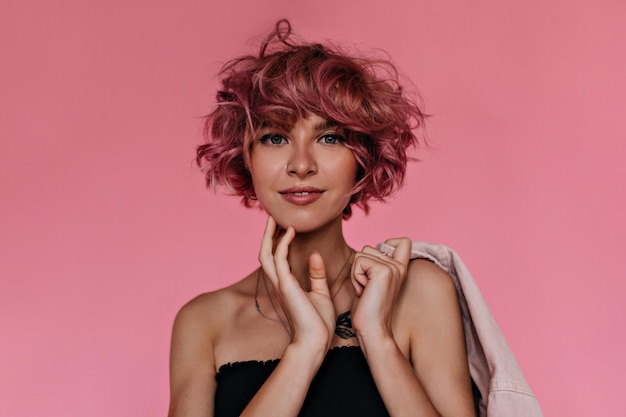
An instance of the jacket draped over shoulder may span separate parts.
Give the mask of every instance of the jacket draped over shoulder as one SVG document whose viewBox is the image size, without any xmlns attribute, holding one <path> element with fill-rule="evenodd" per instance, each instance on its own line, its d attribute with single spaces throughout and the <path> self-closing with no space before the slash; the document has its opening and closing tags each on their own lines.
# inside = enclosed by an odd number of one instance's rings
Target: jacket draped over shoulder
<svg viewBox="0 0 626 417">
<path fill-rule="evenodd" d="M 430 260 L 448 273 L 454 282 L 461 307 L 470 374 L 480 393 L 479 417 L 544 417 L 539 404 L 522 373 L 520 367 L 487 305 L 475 281 L 458 255 L 451 249 L 443 245 L 424 242 L 413 242 L 411 259 L 421 258 Z M 381 243 L 378 248 L 389 255 L 395 250 L 392 246 Z"/>
</svg>

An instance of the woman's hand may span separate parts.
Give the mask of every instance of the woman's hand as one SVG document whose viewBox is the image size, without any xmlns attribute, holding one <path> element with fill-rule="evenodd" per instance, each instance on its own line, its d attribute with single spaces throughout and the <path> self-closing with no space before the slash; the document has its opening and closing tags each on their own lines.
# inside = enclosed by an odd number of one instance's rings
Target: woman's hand
<svg viewBox="0 0 626 417">
<path fill-rule="evenodd" d="M 259 260 L 265 274 L 270 280 L 277 295 L 281 307 L 286 316 L 290 332 L 292 344 L 307 349 L 314 349 L 316 353 L 325 355 L 329 347 L 335 327 L 335 312 L 327 282 L 324 261 L 319 253 L 312 253 L 309 259 L 309 268 L 311 284 L 311 291 L 304 291 L 297 279 L 291 272 L 287 258 L 289 246 L 295 236 L 295 230 L 290 226 L 281 236 L 277 236 L 277 226 L 275 220 L 270 216 L 263 236 L 259 256 Z"/>
<path fill-rule="evenodd" d="M 363 251 L 356 253 L 352 269 L 351 280 L 357 295 L 352 308 L 352 323 L 362 346 L 368 342 L 392 337 L 391 322 L 396 299 L 407 274 L 408 263 L 410 259 L 411 241 L 407 237 L 398 239 L 389 239 L 384 243 L 397 247 L 391 257 L 370 246 L 364 246 Z"/>
</svg>

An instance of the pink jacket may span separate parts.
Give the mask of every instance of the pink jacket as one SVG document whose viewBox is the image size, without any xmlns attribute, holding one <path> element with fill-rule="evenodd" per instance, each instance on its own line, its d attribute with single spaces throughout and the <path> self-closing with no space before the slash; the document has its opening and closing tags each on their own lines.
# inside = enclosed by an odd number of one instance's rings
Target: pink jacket
<svg viewBox="0 0 626 417">
<path fill-rule="evenodd" d="M 513 354 L 492 315 L 477 285 L 464 264 L 456 253 L 446 246 L 424 242 L 412 242 L 412 258 L 425 258 L 432 261 L 448 273 L 455 283 L 462 312 L 470 373 L 482 396 L 479 406 L 479 417 L 543 417 L 539 404 L 527 383 Z M 394 248 L 383 243 L 378 245 L 379 249 L 389 255 L 393 252 Z"/>
</svg>

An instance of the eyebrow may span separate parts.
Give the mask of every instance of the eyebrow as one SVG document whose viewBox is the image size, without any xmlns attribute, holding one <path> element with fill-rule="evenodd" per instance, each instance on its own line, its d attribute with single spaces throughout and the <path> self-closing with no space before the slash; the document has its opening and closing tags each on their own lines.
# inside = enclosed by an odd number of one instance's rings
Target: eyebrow
<svg viewBox="0 0 626 417">
<path fill-rule="evenodd" d="M 259 129 L 272 128 L 280 129 L 284 129 L 288 127 L 288 125 L 287 124 L 265 120 L 260 124 Z"/>
<path fill-rule="evenodd" d="M 275 122 L 266 120 L 261 123 L 258 129 L 282 129 L 289 130 L 293 127 L 285 123 Z M 334 128 L 339 126 L 339 123 L 331 120 L 325 120 L 318 123 L 314 126 L 314 130 L 319 131 Z"/>
<path fill-rule="evenodd" d="M 314 126 L 314 129 L 318 131 L 328 129 L 340 126 L 337 122 L 333 121 L 326 120 L 324 121 L 319 123 Z"/>
</svg>

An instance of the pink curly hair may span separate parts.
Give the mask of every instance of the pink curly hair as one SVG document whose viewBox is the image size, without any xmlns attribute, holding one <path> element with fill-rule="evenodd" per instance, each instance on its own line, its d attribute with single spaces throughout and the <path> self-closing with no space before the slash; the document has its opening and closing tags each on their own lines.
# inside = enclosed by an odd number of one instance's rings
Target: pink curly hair
<svg viewBox="0 0 626 417">
<path fill-rule="evenodd" d="M 349 218 L 352 212 L 351 207 L 354 203 L 368 213 L 368 199 L 384 200 L 402 185 L 406 170 L 408 147 L 417 145 L 418 141 L 413 131 L 422 125 L 425 115 L 415 103 L 404 95 L 395 67 L 387 60 L 361 58 L 350 56 L 328 46 L 303 42 L 291 43 L 291 26 L 287 20 L 281 20 L 263 42 L 258 56 L 243 56 L 227 62 L 220 72 L 221 87 L 217 94 L 217 108 L 205 118 L 204 128 L 206 143 L 198 147 L 196 161 L 203 168 L 208 186 L 214 188 L 219 185 L 226 186 L 233 194 L 241 196 L 244 206 L 251 207 L 256 199 L 248 166 L 252 140 L 257 129 L 268 124 L 289 125 L 309 114 L 315 114 L 338 125 L 346 139 L 345 145 L 352 150 L 359 165 L 356 183 L 350 201 L 343 214 L 343 218 Z"/>
</svg>

